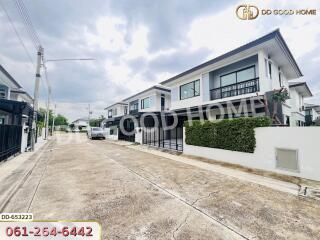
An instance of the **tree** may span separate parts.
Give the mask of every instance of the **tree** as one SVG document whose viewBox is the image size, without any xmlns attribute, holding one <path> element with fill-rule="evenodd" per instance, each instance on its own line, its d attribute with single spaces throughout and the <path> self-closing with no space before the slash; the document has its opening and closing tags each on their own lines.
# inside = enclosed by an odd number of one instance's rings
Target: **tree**
<svg viewBox="0 0 320 240">
<path fill-rule="evenodd" d="M 90 119 L 90 121 L 89 125 L 93 127 L 99 127 L 101 123 L 105 118 L 102 114 L 99 118 L 96 118 Z"/>
<path fill-rule="evenodd" d="M 67 118 L 60 114 L 58 114 L 55 118 L 55 125 L 58 126 L 64 125 L 68 125 L 68 121 Z"/>
</svg>

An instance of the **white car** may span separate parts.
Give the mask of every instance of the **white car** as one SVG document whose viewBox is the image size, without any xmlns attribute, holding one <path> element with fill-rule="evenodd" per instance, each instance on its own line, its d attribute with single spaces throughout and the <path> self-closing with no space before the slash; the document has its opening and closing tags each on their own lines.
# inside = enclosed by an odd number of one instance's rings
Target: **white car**
<svg viewBox="0 0 320 240">
<path fill-rule="evenodd" d="M 87 135 L 89 139 L 105 139 L 105 137 L 103 129 L 99 127 L 92 127 L 88 130 Z"/>
</svg>

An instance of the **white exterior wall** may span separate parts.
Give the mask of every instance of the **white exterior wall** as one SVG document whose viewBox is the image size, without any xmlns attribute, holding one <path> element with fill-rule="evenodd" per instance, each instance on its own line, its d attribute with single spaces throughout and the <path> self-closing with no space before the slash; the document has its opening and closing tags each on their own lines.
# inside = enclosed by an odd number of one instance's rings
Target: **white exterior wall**
<svg viewBox="0 0 320 240">
<path fill-rule="evenodd" d="M 320 153 L 319 143 L 315 140 L 320 134 L 320 127 L 314 127 L 303 128 L 295 127 L 290 128 L 286 127 L 266 127 L 255 129 L 256 141 L 256 148 L 254 153 L 246 153 L 219 149 L 194 146 L 185 144 L 185 133 L 183 134 L 184 138 L 184 142 L 183 153 L 229 163 L 242 165 L 246 167 L 253 168 L 294 176 L 320 181 L 320 163 L 319 159 Z M 276 168 L 276 148 L 297 149 L 298 151 L 299 165 L 300 171 L 298 172 L 287 171 Z"/>
<path fill-rule="evenodd" d="M 117 134 L 113 135 L 110 135 L 110 128 L 105 128 L 104 130 L 104 134 L 106 138 L 106 139 L 117 140 L 118 140 L 118 128 L 117 130 Z"/>
<path fill-rule="evenodd" d="M 106 111 L 106 115 L 108 118 L 108 111 L 111 110 L 112 110 L 112 117 L 119 117 L 124 115 L 125 111 L 124 112 L 125 108 L 126 105 L 121 104 L 117 104 L 113 106 L 105 109 Z M 116 109 L 117 114 L 114 114 L 115 112 Z"/>
<path fill-rule="evenodd" d="M 291 116 L 290 125 L 293 126 L 298 126 L 297 121 L 300 121 L 305 122 L 305 112 L 301 110 L 304 104 L 304 97 L 294 88 L 290 88 L 290 97 L 289 101 L 291 106 Z"/>
<path fill-rule="evenodd" d="M 142 144 L 143 137 L 142 136 L 143 133 L 142 128 L 138 127 L 136 127 L 135 130 L 135 142 L 141 144 Z"/>
<path fill-rule="evenodd" d="M 315 109 L 312 109 L 312 120 L 314 121 L 318 119 L 319 117 L 320 119 L 320 112 L 319 114 L 316 110 L 315 112 Z"/>
<path fill-rule="evenodd" d="M 268 59 L 268 54 L 261 50 L 254 53 L 248 54 L 243 54 L 239 57 L 228 62 L 224 62 L 223 64 L 215 64 L 215 66 L 209 67 L 206 68 L 199 73 L 182 77 L 181 78 L 167 84 L 165 85 L 171 88 L 171 110 L 199 106 L 207 104 L 213 104 L 245 98 L 254 97 L 257 93 L 253 93 L 230 97 L 211 101 L 212 100 L 207 101 L 206 99 L 209 99 L 210 87 L 208 83 L 209 73 L 229 65 L 248 58 L 257 54 L 258 58 L 258 62 L 256 65 L 256 70 L 258 71 L 259 81 L 260 90 L 258 94 L 263 95 L 267 92 L 280 88 L 279 77 L 279 71 L 277 63 L 271 59 Z M 180 86 L 187 83 L 191 82 L 200 78 L 200 96 L 190 98 L 182 100 L 180 100 Z M 272 76 L 269 76 L 268 71 L 266 68 L 265 59 L 272 62 Z M 288 82 L 283 73 L 282 75 L 283 83 L 286 88 L 288 88 Z M 287 105 L 290 107 L 290 103 L 288 101 Z"/>
<path fill-rule="evenodd" d="M 164 91 L 162 91 L 158 89 L 153 89 L 149 91 L 138 95 L 125 101 L 128 103 L 128 111 L 130 111 L 130 102 L 132 102 L 138 100 L 139 102 L 139 107 L 138 111 L 141 112 L 160 112 L 161 110 L 161 94 L 165 94 L 165 109 L 169 109 L 170 107 L 170 92 Z M 141 100 L 150 97 L 151 101 L 151 107 L 142 109 L 141 106 Z"/>
</svg>

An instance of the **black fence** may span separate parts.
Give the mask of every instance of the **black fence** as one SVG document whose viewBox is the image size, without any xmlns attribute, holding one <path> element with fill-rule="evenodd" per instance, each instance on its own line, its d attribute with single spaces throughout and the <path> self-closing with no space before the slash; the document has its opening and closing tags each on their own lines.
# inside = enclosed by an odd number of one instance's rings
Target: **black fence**
<svg viewBox="0 0 320 240">
<path fill-rule="evenodd" d="M 0 161 L 6 160 L 6 159 L 15 154 L 20 153 L 21 149 L 22 128 L 21 126 L 15 125 L 0 125 Z"/>
<path fill-rule="evenodd" d="M 169 149 L 177 151 L 183 151 L 183 129 L 182 127 L 178 127 L 170 130 L 165 130 L 161 127 L 155 128 L 156 127 L 152 127 L 148 128 L 144 128 L 143 131 L 142 138 L 143 136 L 142 142 L 147 145 L 154 146 L 160 148 Z"/>
</svg>

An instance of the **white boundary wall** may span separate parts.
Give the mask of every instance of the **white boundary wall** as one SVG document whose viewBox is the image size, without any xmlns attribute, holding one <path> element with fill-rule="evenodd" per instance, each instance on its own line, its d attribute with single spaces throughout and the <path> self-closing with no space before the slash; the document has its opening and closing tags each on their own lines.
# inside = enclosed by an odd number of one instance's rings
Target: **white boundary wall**
<svg viewBox="0 0 320 240">
<path fill-rule="evenodd" d="M 320 127 L 267 127 L 255 129 L 256 143 L 256 148 L 254 153 L 247 153 L 211 148 L 194 146 L 185 144 L 185 127 L 184 130 L 184 142 L 183 153 L 229 163 L 237 164 L 248 167 L 275 172 L 282 174 L 300 177 L 320 181 Z M 283 170 L 276 168 L 276 148 L 282 148 L 298 150 L 299 172 Z"/>
<path fill-rule="evenodd" d="M 135 129 L 135 142 L 141 144 L 142 144 L 143 136 L 142 137 L 143 132 L 143 128 L 137 127 Z"/>
<path fill-rule="evenodd" d="M 118 133 L 119 129 L 117 129 L 117 134 L 115 135 L 111 135 L 110 132 L 110 128 L 105 128 L 104 130 L 104 134 L 106 138 L 106 139 L 117 140 L 118 140 Z"/>
</svg>

